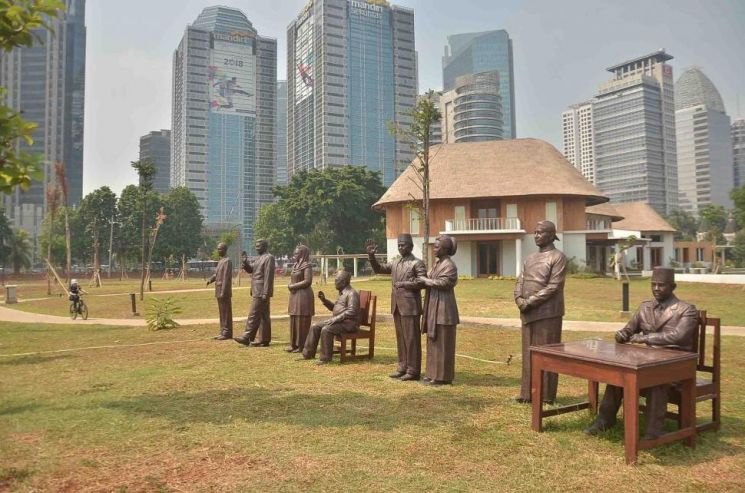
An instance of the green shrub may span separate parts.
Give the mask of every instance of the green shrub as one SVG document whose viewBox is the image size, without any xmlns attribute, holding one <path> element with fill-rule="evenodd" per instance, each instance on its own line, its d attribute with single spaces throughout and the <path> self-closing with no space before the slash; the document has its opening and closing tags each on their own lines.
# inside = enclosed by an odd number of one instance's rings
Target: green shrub
<svg viewBox="0 0 745 493">
<path fill-rule="evenodd" d="M 161 299 L 153 299 L 146 311 L 146 315 L 147 327 L 153 331 L 167 329 L 172 329 L 180 326 L 173 318 L 173 316 L 181 313 L 181 310 L 173 298 L 168 297 Z"/>
</svg>

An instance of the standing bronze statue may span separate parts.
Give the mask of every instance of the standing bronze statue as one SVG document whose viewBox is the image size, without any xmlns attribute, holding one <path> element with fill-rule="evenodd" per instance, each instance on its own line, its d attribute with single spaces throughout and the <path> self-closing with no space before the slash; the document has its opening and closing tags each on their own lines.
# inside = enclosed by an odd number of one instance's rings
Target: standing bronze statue
<svg viewBox="0 0 745 493">
<path fill-rule="evenodd" d="M 638 310 L 624 328 L 615 334 L 615 338 L 618 343 L 639 343 L 654 347 L 691 351 L 698 318 L 696 307 L 678 299 L 673 293 L 676 287 L 673 269 L 657 267 L 653 271 L 651 286 L 654 300 L 642 302 Z M 645 415 L 646 427 L 644 439 L 655 439 L 663 433 L 663 425 L 667 409 L 669 384 L 642 389 L 642 395 L 646 397 Z M 594 435 L 615 425 L 617 413 L 623 401 L 623 388 L 608 384 L 606 388 L 596 420 L 585 432 Z"/>
<path fill-rule="evenodd" d="M 522 373 L 520 394 L 515 400 L 521 403 L 531 403 L 531 367 L 529 347 L 533 345 L 542 345 L 561 342 L 562 319 L 564 312 L 564 297 L 563 292 L 565 281 L 567 260 L 565 255 L 554 247 L 554 241 L 558 240 L 554 223 L 545 220 L 539 222 L 534 232 L 534 239 L 539 251 L 529 255 L 525 261 L 514 290 L 514 299 L 519 309 L 522 323 Z M 556 397 L 558 382 L 558 375 L 554 373 L 544 372 L 544 402 L 553 402 Z"/>
<path fill-rule="evenodd" d="M 360 305 L 359 293 L 350 286 L 351 275 L 348 271 L 338 270 L 335 277 L 335 287 L 339 291 L 339 295 L 335 303 L 330 302 L 325 296 L 323 292 L 319 290 L 318 297 L 327 309 L 332 311 L 333 317 L 311 327 L 303 351 L 303 359 L 314 359 L 319 342 L 321 347 L 319 360 L 316 364 L 325 364 L 331 361 L 333 352 L 334 337 L 345 332 L 354 332 L 359 329 Z"/>
<path fill-rule="evenodd" d="M 398 251 L 401 257 L 390 262 L 381 264 L 376 260 L 377 245 L 370 240 L 365 244 L 371 266 L 376 274 L 392 274 L 391 312 L 393 316 L 396 335 L 398 355 L 398 369 L 389 377 L 406 381 L 414 381 L 419 380 L 421 371 L 421 346 L 420 319 L 422 312 L 421 286 L 416 279 L 426 276 L 426 268 L 423 262 L 412 255 L 413 241 L 411 234 L 401 234 L 398 238 Z"/>
<path fill-rule="evenodd" d="M 268 253 L 268 241 L 260 239 L 255 242 L 255 246 L 258 256 L 251 260 L 244 256 L 242 260 L 242 267 L 246 272 L 251 274 L 251 290 L 252 302 L 247 319 L 245 332 L 243 336 L 234 338 L 235 341 L 241 344 L 255 346 L 269 346 L 271 339 L 270 300 L 273 295 L 273 290 L 275 270 L 275 261 L 273 256 Z M 259 327 L 259 340 L 254 342 Z"/>
<path fill-rule="evenodd" d="M 232 278 L 233 272 L 232 261 L 227 255 L 227 245 L 222 242 L 217 245 L 217 251 L 220 256 L 215 273 L 211 276 L 207 282 L 207 286 L 215 282 L 215 296 L 218 305 L 220 322 L 220 334 L 214 337 L 215 340 L 227 340 L 232 338 L 233 334 L 232 301 Z"/>
<path fill-rule="evenodd" d="M 293 257 L 295 262 L 292 269 L 288 286 L 290 293 L 288 307 L 288 312 L 290 319 L 290 344 L 286 351 L 291 352 L 300 352 L 304 347 L 314 313 L 314 295 L 311 287 L 313 274 L 310 262 L 310 249 L 304 245 L 299 245 L 294 250 Z"/>
<path fill-rule="evenodd" d="M 456 327 L 459 322 L 459 315 L 454 290 L 458 277 L 457 268 L 451 257 L 457 251 L 457 244 L 455 239 L 447 235 L 440 235 L 435 240 L 433 250 L 436 260 L 427 277 L 420 277 L 419 281 L 426 289 L 422 330 L 427 336 L 427 351 L 426 368 L 424 380 L 426 384 L 433 385 L 451 384 L 454 378 L 455 351 L 456 339 Z"/>
</svg>

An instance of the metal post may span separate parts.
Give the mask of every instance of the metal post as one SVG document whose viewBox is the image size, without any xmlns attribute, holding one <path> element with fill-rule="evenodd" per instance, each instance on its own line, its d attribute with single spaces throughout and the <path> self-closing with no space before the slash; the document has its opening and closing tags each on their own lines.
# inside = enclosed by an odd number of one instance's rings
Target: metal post
<svg viewBox="0 0 745 493">
<path fill-rule="evenodd" d="M 357 278 L 358 276 L 358 269 L 357 258 L 355 257 L 352 258 L 353 262 L 353 274 L 354 278 Z"/>
<path fill-rule="evenodd" d="M 150 279 L 148 279 L 148 291 L 151 292 L 152 292 L 152 280 Z"/>
<path fill-rule="evenodd" d="M 136 308 L 136 294 L 134 293 L 130 293 L 131 307 L 133 316 L 134 315 L 138 315 Z"/>
<path fill-rule="evenodd" d="M 625 312 L 629 312 L 629 282 L 625 280 L 622 284 L 622 311 Z"/>
</svg>

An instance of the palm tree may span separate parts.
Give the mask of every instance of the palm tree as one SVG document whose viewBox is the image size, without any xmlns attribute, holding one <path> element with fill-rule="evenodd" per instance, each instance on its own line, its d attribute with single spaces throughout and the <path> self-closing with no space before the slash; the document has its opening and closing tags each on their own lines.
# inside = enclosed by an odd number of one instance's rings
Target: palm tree
<svg viewBox="0 0 745 493">
<path fill-rule="evenodd" d="M 13 265 L 14 271 L 15 274 L 19 274 L 22 269 L 30 269 L 32 261 L 31 259 L 32 247 L 29 235 L 25 230 L 17 230 L 10 239 L 10 253 L 8 259 L 11 265 Z"/>
</svg>

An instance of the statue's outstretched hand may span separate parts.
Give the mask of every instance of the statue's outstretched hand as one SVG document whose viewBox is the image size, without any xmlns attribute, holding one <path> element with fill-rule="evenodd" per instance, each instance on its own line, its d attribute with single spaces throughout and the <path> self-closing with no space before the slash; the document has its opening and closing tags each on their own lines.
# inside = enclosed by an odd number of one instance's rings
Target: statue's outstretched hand
<svg viewBox="0 0 745 493">
<path fill-rule="evenodd" d="M 375 255 L 377 252 L 377 245 L 372 239 L 368 239 L 365 243 L 365 247 L 368 254 L 369 255 Z"/>
</svg>

